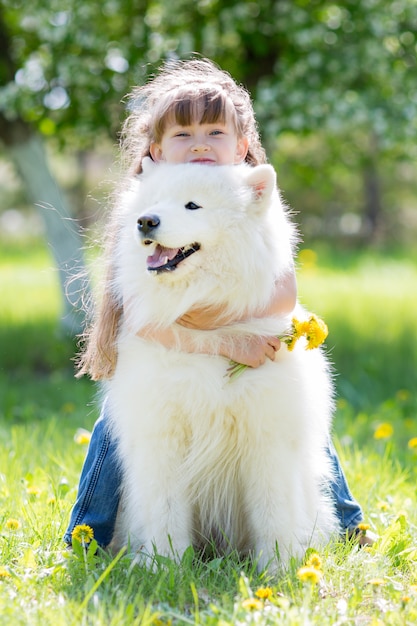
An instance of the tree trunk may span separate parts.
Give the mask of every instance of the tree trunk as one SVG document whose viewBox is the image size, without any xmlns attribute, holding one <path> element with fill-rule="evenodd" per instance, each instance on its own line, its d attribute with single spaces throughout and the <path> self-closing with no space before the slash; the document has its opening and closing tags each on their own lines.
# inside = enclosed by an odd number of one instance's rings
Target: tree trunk
<svg viewBox="0 0 417 626">
<path fill-rule="evenodd" d="M 73 336 L 82 330 L 83 316 L 82 310 L 78 305 L 81 301 L 86 278 L 80 237 L 75 222 L 71 218 L 57 183 L 50 171 L 42 139 L 29 124 L 12 111 L 7 115 L 0 109 L 0 138 L 14 162 L 25 185 L 28 198 L 40 212 L 46 228 L 46 235 L 59 272 L 63 304 L 62 324 L 65 331 Z M 0 6 L 0 85 L 6 85 L 15 80 L 16 69 L 11 52 L 11 39 L 4 21 L 2 8 Z"/>
<path fill-rule="evenodd" d="M 83 258 L 81 240 L 76 223 L 72 218 L 56 181 L 49 168 L 43 142 L 40 136 L 29 131 L 28 127 L 20 122 L 9 122 L 9 135 L 7 143 L 8 152 L 14 162 L 25 185 L 28 197 L 40 213 L 45 226 L 47 240 L 58 269 L 62 296 L 63 308 L 62 324 L 65 331 L 73 337 L 82 330 L 84 316 L 81 306 L 87 284 L 87 277 Z M 10 127 L 16 124 L 16 141 L 10 141 Z"/>
</svg>

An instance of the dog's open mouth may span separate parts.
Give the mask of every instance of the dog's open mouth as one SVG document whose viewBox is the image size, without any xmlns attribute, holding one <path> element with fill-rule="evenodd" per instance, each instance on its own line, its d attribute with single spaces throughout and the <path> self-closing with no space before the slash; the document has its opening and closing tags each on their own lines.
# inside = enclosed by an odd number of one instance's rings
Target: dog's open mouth
<svg viewBox="0 0 417 626">
<path fill-rule="evenodd" d="M 166 248 L 158 244 L 153 255 L 149 256 L 147 259 L 147 268 L 149 271 L 162 272 L 171 271 L 175 270 L 178 264 L 200 249 L 200 244 L 196 243 L 193 243 L 180 248 Z"/>
</svg>

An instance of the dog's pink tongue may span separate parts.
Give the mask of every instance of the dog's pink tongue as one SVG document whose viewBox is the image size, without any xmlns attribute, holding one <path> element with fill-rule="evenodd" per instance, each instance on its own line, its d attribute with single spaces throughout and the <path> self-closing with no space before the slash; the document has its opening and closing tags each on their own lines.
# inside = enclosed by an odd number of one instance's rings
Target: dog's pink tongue
<svg viewBox="0 0 417 626">
<path fill-rule="evenodd" d="M 173 249 L 163 247 L 158 244 L 153 255 L 149 256 L 147 260 L 148 267 L 153 268 L 157 268 L 162 266 L 166 264 L 170 260 L 174 258 L 178 254 L 179 248 Z"/>
</svg>

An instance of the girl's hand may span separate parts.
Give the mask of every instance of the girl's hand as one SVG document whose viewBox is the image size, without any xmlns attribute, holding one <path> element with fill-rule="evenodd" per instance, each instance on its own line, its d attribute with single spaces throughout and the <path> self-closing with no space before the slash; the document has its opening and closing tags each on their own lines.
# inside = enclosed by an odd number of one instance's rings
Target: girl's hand
<svg viewBox="0 0 417 626">
<path fill-rule="evenodd" d="M 275 337 L 269 337 L 252 336 L 248 337 L 235 337 L 224 345 L 221 354 L 231 360 L 251 367 L 256 368 L 265 363 L 266 359 L 274 360 L 276 351 L 280 349 L 281 342 L 279 338 Z"/>
<path fill-rule="evenodd" d="M 208 307 L 204 308 L 196 308 L 189 311 L 180 318 L 177 319 L 177 323 L 186 328 L 195 330 L 214 330 L 231 322 L 232 320 L 224 314 L 224 310 L 220 308 Z"/>
</svg>

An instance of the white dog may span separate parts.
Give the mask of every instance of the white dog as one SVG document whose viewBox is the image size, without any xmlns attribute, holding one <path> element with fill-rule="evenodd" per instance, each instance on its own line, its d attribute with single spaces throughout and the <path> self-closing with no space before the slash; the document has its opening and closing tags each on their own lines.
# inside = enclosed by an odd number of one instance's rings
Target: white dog
<svg viewBox="0 0 417 626">
<path fill-rule="evenodd" d="M 223 340 L 238 333 L 281 335 L 291 326 L 291 317 L 260 319 L 250 317 L 268 304 L 275 284 L 291 267 L 295 230 L 280 200 L 274 169 L 268 165 L 256 166 L 155 165 L 149 160 L 144 165 L 144 172 L 124 195 L 116 221 L 120 227 L 114 254 L 114 296 L 126 306 L 119 333 L 116 370 L 107 387 L 113 434 L 117 438 L 124 477 L 122 505 L 119 512 L 114 543 L 129 542 L 134 552 L 150 560 L 155 552 L 178 559 L 189 545 L 201 546 L 213 540 L 221 551 L 234 549 L 254 555 L 260 570 L 268 566 L 272 572 L 287 564 L 291 556 L 302 558 L 308 546 L 325 543 L 339 528 L 327 489 L 330 473 L 326 452 L 332 415 L 332 385 L 327 363 L 321 349 L 306 351 L 300 341 L 291 353 L 283 343 L 275 358 L 256 369 L 247 368 L 238 379 L 228 378 L 228 361 L 221 356 L 181 352 L 135 334 L 151 325 L 187 334 L 197 349 L 208 342 L 214 354 Z M 246 312 L 246 321 L 211 331 L 186 330 L 175 321 L 192 307 L 221 306 L 237 319 Z"/>
</svg>

